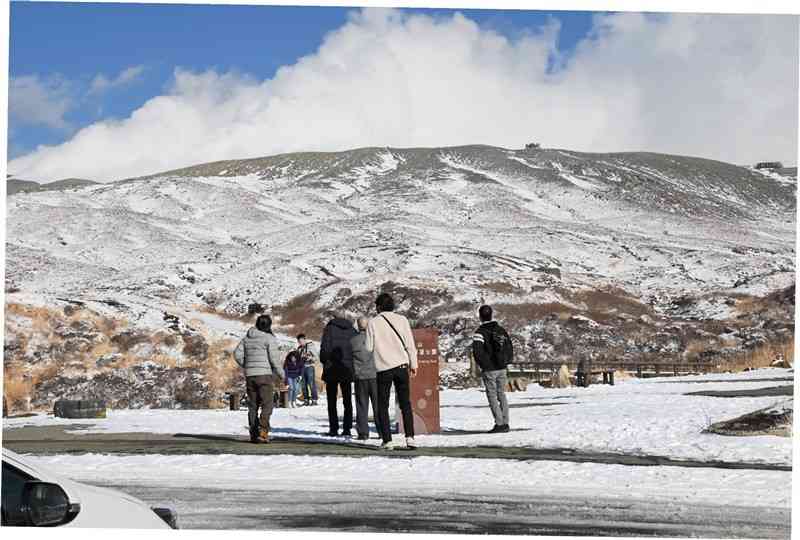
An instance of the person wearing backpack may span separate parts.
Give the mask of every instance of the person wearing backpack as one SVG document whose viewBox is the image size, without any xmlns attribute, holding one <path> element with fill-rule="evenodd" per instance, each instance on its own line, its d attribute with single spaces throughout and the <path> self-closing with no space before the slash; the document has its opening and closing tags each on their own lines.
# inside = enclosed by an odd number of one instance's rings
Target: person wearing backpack
<svg viewBox="0 0 800 540">
<path fill-rule="evenodd" d="M 505 391 L 507 384 L 506 366 L 513 361 L 513 347 L 509 336 L 505 329 L 492 319 L 493 314 L 491 306 L 484 305 L 479 308 L 479 316 L 481 324 L 473 336 L 472 348 L 475 361 L 480 370 L 490 408 L 494 418 L 495 426 L 487 433 L 504 433 L 509 432 L 509 411 Z"/>
<path fill-rule="evenodd" d="M 417 354 L 414 337 L 408 319 L 402 315 L 393 312 L 395 308 L 394 299 L 387 293 L 382 293 L 376 299 L 376 308 L 378 315 L 370 320 L 367 327 L 366 342 L 366 350 L 373 353 L 376 369 L 378 392 L 378 417 L 376 421 L 383 442 L 381 449 L 394 449 L 390 428 L 389 406 L 391 387 L 394 385 L 402 416 L 407 448 L 415 448 L 413 416 L 410 398 L 410 378 L 416 375 L 418 367 Z"/>
<path fill-rule="evenodd" d="M 273 407 L 273 395 L 274 389 L 282 381 L 284 374 L 279 358 L 278 342 L 271 330 L 272 321 L 269 315 L 260 315 L 256 321 L 255 327 L 249 329 L 246 335 L 239 343 L 234 352 L 234 358 L 238 365 L 245 370 L 246 387 L 249 409 L 248 414 L 250 437 L 252 443 L 265 443 L 269 442 L 270 418 Z"/>
<path fill-rule="evenodd" d="M 344 408 L 344 413 L 342 425 L 342 436 L 350 438 L 353 420 L 352 387 L 354 376 L 351 340 L 357 333 L 351 322 L 338 313 L 328 322 L 324 330 L 320 347 L 320 359 L 323 365 L 322 379 L 326 382 L 327 403 L 329 420 L 328 436 L 338 436 L 339 422 L 337 408 L 337 393 L 341 391 Z"/>
</svg>

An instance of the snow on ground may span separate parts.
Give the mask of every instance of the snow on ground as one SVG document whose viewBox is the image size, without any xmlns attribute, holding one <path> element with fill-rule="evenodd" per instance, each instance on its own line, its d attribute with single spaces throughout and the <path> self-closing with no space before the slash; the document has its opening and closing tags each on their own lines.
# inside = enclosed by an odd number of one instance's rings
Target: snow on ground
<svg viewBox="0 0 800 540">
<path fill-rule="evenodd" d="M 416 436 L 418 446 L 498 446 L 544 448 L 567 448 L 584 451 L 655 455 L 681 459 L 781 464 L 791 464 L 791 439 L 777 436 L 729 437 L 702 433 L 710 424 L 774 405 L 781 397 L 731 398 L 683 395 L 695 391 L 753 389 L 792 384 L 778 379 L 791 376 L 793 371 L 781 369 L 763 369 L 744 373 L 671 378 L 634 379 L 619 381 L 615 386 L 595 385 L 588 388 L 548 389 L 532 384 L 526 392 L 509 393 L 511 433 L 483 434 L 493 424 L 484 393 L 479 389 L 445 390 L 440 394 L 442 434 Z M 129 432 L 234 435 L 246 434 L 247 411 L 207 410 L 112 410 L 105 420 L 72 420 L 43 415 L 26 418 L 4 419 L 4 428 L 38 425 L 69 424 L 88 427 L 74 433 L 118 433 Z M 319 406 L 275 410 L 272 417 L 273 433 L 277 436 L 319 439 L 327 429 L 327 414 L 324 397 Z M 377 445 L 379 441 L 374 438 L 367 443 Z"/>
<path fill-rule="evenodd" d="M 561 462 L 522 462 L 494 459 L 463 459 L 436 457 L 421 457 L 399 459 L 377 456 L 360 458 L 280 455 L 262 456 L 230 455 L 148 455 L 122 456 L 87 454 L 79 455 L 29 456 L 30 460 L 75 480 L 90 483 L 197 487 L 221 489 L 288 490 L 303 488 L 304 479 L 313 479 L 314 490 L 339 490 L 344 486 L 353 491 L 368 489 L 396 494 L 449 496 L 456 492 L 460 495 L 507 496 L 513 494 L 514 498 L 575 496 L 625 500 L 645 499 L 651 502 L 664 501 L 756 506 L 776 508 L 791 506 L 791 472 L 669 467 L 643 467 Z"/>
</svg>

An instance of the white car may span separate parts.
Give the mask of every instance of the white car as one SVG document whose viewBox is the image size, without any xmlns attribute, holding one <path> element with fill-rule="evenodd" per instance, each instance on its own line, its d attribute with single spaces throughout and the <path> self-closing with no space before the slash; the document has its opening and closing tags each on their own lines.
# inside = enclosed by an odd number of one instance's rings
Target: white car
<svg viewBox="0 0 800 540">
<path fill-rule="evenodd" d="M 119 491 L 82 484 L 56 474 L 38 465 L 34 465 L 23 457 L 3 447 L 2 452 L 2 500 L 1 509 L 3 526 L 57 526 L 95 528 L 177 528 L 177 514 L 169 508 L 152 508 L 142 501 Z"/>
</svg>

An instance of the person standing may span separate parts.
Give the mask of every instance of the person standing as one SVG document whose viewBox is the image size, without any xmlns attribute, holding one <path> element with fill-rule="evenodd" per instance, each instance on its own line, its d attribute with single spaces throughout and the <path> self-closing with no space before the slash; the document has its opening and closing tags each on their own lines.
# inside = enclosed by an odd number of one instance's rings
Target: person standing
<svg viewBox="0 0 800 540">
<path fill-rule="evenodd" d="M 370 401 L 371 403 L 376 429 L 380 434 L 378 419 L 378 404 L 377 375 L 373 353 L 366 348 L 366 332 L 369 322 L 366 317 L 361 317 L 357 320 L 358 334 L 351 339 L 351 344 L 353 355 L 355 386 L 356 416 L 356 428 L 359 440 L 369 440 L 369 428 L 368 424 Z"/>
<path fill-rule="evenodd" d="M 268 314 L 258 316 L 255 326 L 247 331 L 246 335 L 237 346 L 234 352 L 234 360 L 245 370 L 246 388 L 249 409 L 248 414 L 250 440 L 254 443 L 265 443 L 269 442 L 270 421 L 273 405 L 273 396 L 274 388 L 282 381 L 284 376 L 279 357 L 278 342 L 271 330 L 272 320 Z"/>
<path fill-rule="evenodd" d="M 342 436 L 350 438 L 353 420 L 352 399 L 353 365 L 352 350 L 350 340 L 357 333 L 351 322 L 344 318 L 341 314 L 337 313 L 328 323 L 324 330 L 320 348 L 320 358 L 323 365 L 323 373 L 322 377 L 326 384 L 327 403 L 329 420 L 329 436 L 337 436 L 339 425 L 337 409 L 337 393 L 341 391 L 344 409 L 342 425 Z"/>
<path fill-rule="evenodd" d="M 389 449 L 394 448 L 390 429 L 389 410 L 390 391 L 393 384 L 398 399 L 402 415 L 407 447 L 415 449 L 413 417 L 410 400 L 410 377 L 416 376 L 418 364 L 415 342 L 408 318 L 394 312 L 395 306 L 392 296 L 387 293 L 381 293 L 376 299 L 375 303 L 378 314 L 368 322 L 365 344 L 368 351 L 373 352 L 377 375 L 378 399 L 378 411 L 377 426 L 383 442 L 380 448 Z"/>
<path fill-rule="evenodd" d="M 315 365 L 316 357 L 310 346 L 310 341 L 306 339 L 306 335 L 301 333 L 297 336 L 298 346 L 297 350 L 303 363 L 302 382 L 302 391 L 304 398 L 304 405 L 318 405 L 318 395 Z"/>
<path fill-rule="evenodd" d="M 300 380 L 303 370 L 303 362 L 299 354 L 296 350 L 291 350 L 287 355 L 283 366 L 285 374 L 285 382 L 288 388 L 287 406 L 291 408 L 295 408 L 295 403 L 298 393 Z"/>
<path fill-rule="evenodd" d="M 479 308 L 480 325 L 473 335 L 472 347 L 474 359 L 480 370 L 490 408 L 493 415 L 495 426 L 487 433 L 505 433 L 509 431 L 509 411 L 505 391 L 507 383 L 506 366 L 513 361 L 513 347 L 509 336 L 505 329 L 492 319 L 493 314 L 491 306 L 484 305 Z"/>
</svg>

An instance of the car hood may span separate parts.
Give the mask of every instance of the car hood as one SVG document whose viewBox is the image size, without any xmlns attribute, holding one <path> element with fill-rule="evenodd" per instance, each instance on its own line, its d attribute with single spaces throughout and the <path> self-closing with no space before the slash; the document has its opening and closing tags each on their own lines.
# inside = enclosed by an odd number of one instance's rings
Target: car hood
<svg viewBox="0 0 800 540">
<path fill-rule="evenodd" d="M 168 529 L 169 527 L 146 503 L 132 496 L 113 489 L 92 486 L 67 479 L 61 479 L 59 483 L 67 492 L 71 502 L 77 502 L 81 505 L 81 509 L 75 519 L 65 526 L 71 527 L 86 527 L 95 528 Z"/>
</svg>

